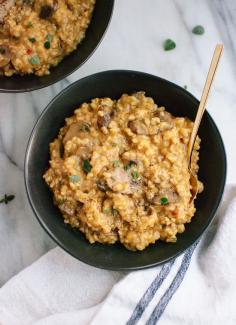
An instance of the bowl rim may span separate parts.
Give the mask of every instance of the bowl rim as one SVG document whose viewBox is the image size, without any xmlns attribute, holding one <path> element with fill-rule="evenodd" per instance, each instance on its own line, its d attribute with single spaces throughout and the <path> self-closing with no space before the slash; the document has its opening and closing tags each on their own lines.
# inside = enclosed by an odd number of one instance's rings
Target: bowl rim
<svg viewBox="0 0 236 325">
<path fill-rule="evenodd" d="M 110 25 L 112 17 L 113 17 L 114 10 L 115 0 L 109 0 L 111 3 L 110 14 L 108 18 L 107 16 L 107 23 L 102 33 L 102 35 L 92 50 L 86 58 L 79 64 L 73 68 L 72 67 L 71 71 L 67 72 L 61 77 L 59 76 L 43 85 L 44 84 L 30 87 L 23 89 L 5 89 L 0 87 L 0 93 L 6 93 L 13 94 L 22 93 L 26 93 L 46 88 L 55 84 L 63 80 L 75 72 L 90 59 L 95 52 L 96 51 L 103 40 Z M 4 78 L 10 78 L 12 77 L 1 76 Z M 64 61 L 62 59 L 62 61 L 58 63 L 60 64 Z M 85 37 L 83 41 L 86 40 L 86 34 Z M 76 49 L 77 50 L 79 46 L 79 43 Z M 71 52 L 68 56 L 72 53 L 73 52 Z M 24 76 L 25 75 L 21 76 L 23 78 Z M 43 77 L 39 77 L 37 78 L 41 78 Z"/>
<path fill-rule="evenodd" d="M 184 88 L 168 80 L 158 76 L 144 72 L 133 70 L 121 69 L 107 70 L 86 76 L 72 83 L 56 95 L 43 110 L 39 116 L 30 134 L 26 149 L 24 163 L 24 182 L 29 203 L 39 223 L 42 227 L 55 243 L 69 254 L 78 260 L 93 267 L 114 271 L 132 271 L 146 269 L 164 264 L 176 258 L 182 254 L 192 246 L 197 243 L 213 221 L 218 210 L 221 205 L 225 190 L 227 174 L 227 156 L 223 140 L 220 132 L 214 120 L 206 109 L 205 111 L 219 136 L 220 145 L 222 150 L 223 164 L 223 170 L 221 186 L 219 193 L 215 201 L 216 201 L 214 208 L 211 213 L 212 217 L 207 221 L 201 233 L 195 236 L 192 241 L 188 246 L 181 249 L 173 255 L 166 258 L 161 261 L 139 266 L 123 267 L 104 266 L 95 262 L 96 263 L 88 262 L 82 258 L 81 259 L 70 251 L 53 232 L 47 226 L 37 212 L 31 197 L 28 181 L 29 177 L 27 168 L 33 139 L 37 132 L 38 126 L 46 113 L 55 102 L 78 83 L 88 80 L 92 77 L 96 77 L 105 74 L 128 73 L 138 75 L 145 77 L 151 77 L 168 84 L 177 88 L 187 95 L 193 100 L 199 103 L 199 100 Z M 134 251 L 135 253 L 140 251 Z"/>
</svg>

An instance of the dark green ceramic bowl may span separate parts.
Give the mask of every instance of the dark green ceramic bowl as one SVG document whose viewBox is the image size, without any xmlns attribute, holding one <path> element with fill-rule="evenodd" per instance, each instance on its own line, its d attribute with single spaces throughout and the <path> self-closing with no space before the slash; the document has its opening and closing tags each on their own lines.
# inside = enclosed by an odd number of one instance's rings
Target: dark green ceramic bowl
<svg viewBox="0 0 236 325">
<path fill-rule="evenodd" d="M 186 231 L 178 236 L 178 241 L 174 244 L 169 244 L 159 241 L 155 244 L 151 245 L 142 252 L 133 252 L 126 249 L 120 244 L 112 245 L 90 244 L 81 233 L 64 224 L 62 216 L 58 209 L 54 206 L 52 195 L 42 177 L 48 167 L 49 155 L 49 144 L 57 135 L 60 129 L 64 124 L 64 119 L 72 115 L 75 108 L 84 102 L 89 101 L 93 98 L 107 96 L 115 99 L 120 97 L 123 93 L 132 93 L 136 91 L 145 91 L 147 95 L 152 97 L 159 105 L 163 105 L 173 114 L 177 116 L 186 116 L 194 120 L 195 115 L 199 104 L 198 100 L 182 88 L 168 81 L 155 76 L 139 72 L 118 70 L 99 73 L 89 76 L 74 83 L 60 93 L 46 108 L 40 117 L 33 130 L 28 145 L 25 161 L 25 182 L 29 200 L 35 214 L 42 226 L 55 241 L 59 245 L 72 255 L 85 263 L 101 268 L 116 270 L 130 270 L 146 268 L 163 263 L 179 255 L 196 241 L 203 233 L 212 220 L 220 203 L 225 185 L 226 173 L 226 158 L 224 146 L 219 132 L 211 116 L 206 112 L 202 121 L 199 133 L 202 140 L 200 154 L 200 168 L 199 177 L 203 181 L 205 188 L 204 192 L 197 197 L 196 204 L 197 211 L 191 223 L 186 226 Z"/>
<path fill-rule="evenodd" d="M 14 75 L 11 77 L 0 76 L 0 92 L 12 93 L 25 92 L 31 91 L 49 86 L 63 79 L 79 68 L 90 57 L 101 41 L 109 24 L 113 12 L 114 0 L 98 0 L 96 2 L 92 18 L 83 41 L 79 44 L 77 49 L 68 56 L 63 59 L 58 65 L 50 70 L 50 74 L 42 77 L 39 77 L 35 75 Z"/>
</svg>

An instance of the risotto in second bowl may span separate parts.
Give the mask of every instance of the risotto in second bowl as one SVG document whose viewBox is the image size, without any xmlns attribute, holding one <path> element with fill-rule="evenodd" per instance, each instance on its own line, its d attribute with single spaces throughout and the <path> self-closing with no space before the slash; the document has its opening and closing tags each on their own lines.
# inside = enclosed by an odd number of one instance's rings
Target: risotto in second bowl
<svg viewBox="0 0 236 325">
<path fill-rule="evenodd" d="M 77 45 L 81 42 L 85 35 L 86 30 L 90 22 L 95 3 L 95 0 L 3 0 L 8 1 L 9 5 L 0 11 L 0 75 L 10 76 L 14 74 L 34 74 L 41 76 L 49 74 L 49 69 L 57 64 L 67 55 L 76 49 Z"/>
<path fill-rule="evenodd" d="M 113 244 L 119 241 L 130 250 L 141 250 L 160 239 L 167 242 L 176 242 L 178 233 L 182 233 L 185 229 L 185 223 L 189 223 L 195 212 L 194 202 L 191 202 L 191 192 L 190 177 L 188 169 L 187 148 L 193 124 L 189 119 L 181 117 L 175 117 L 166 111 L 164 107 L 158 107 L 150 97 L 146 97 L 142 91 L 131 95 L 123 94 L 119 100 L 113 100 L 109 98 L 96 98 L 89 103 L 85 103 L 75 110 L 74 115 L 66 120 L 65 126 L 61 129 L 58 136 L 50 145 L 50 167 L 45 174 L 44 178 L 54 194 L 54 201 L 62 213 L 66 223 L 82 231 L 90 243 L 98 242 L 106 244 Z M 194 148 L 192 162 L 192 171 L 197 174 L 200 143 L 198 136 Z M 203 188 L 203 184 L 199 181 L 199 193 Z"/>
</svg>

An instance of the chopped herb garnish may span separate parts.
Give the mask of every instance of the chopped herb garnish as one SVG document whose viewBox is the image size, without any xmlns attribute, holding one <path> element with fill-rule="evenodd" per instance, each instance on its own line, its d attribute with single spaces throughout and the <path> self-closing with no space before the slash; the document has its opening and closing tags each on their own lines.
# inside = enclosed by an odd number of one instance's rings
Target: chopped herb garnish
<svg viewBox="0 0 236 325">
<path fill-rule="evenodd" d="M 47 41 L 44 43 L 44 47 L 47 49 L 50 49 L 51 45 L 49 41 Z"/>
<path fill-rule="evenodd" d="M 120 166 L 120 162 L 118 160 L 114 160 L 116 161 L 113 161 L 113 165 L 115 168 Z"/>
<path fill-rule="evenodd" d="M 80 177 L 77 175 L 72 175 L 69 177 L 70 181 L 70 182 L 75 183 L 79 182 L 80 181 Z"/>
<path fill-rule="evenodd" d="M 139 174 L 138 171 L 133 171 L 132 174 L 133 179 L 136 180 L 139 178 Z"/>
<path fill-rule="evenodd" d="M 46 36 L 46 40 L 51 43 L 53 39 L 53 35 L 48 33 Z"/>
<path fill-rule="evenodd" d="M 34 38 L 29 38 L 29 40 L 31 43 L 35 43 L 36 41 L 36 39 Z"/>
<path fill-rule="evenodd" d="M 40 64 L 40 60 L 38 56 L 39 55 L 35 55 L 33 56 L 29 59 L 29 60 L 31 64 L 36 65 Z"/>
<path fill-rule="evenodd" d="M 29 21 L 27 26 L 30 28 L 34 26 L 33 25 L 32 21 Z"/>
<path fill-rule="evenodd" d="M 0 200 L 0 203 L 3 203 L 7 204 L 15 198 L 15 196 L 13 195 L 9 195 L 5 194 L 3 199 Z"/>
<path fill-rule="evenodd" d="M 83 169 L 85 173 L 89 173 L 91 171 L 92 167 L 89 162 L 88 160 L 84 160 L 82 166 Z"/>
<path fill-rule="evenodd" d="M 163 45 L 165 51 L 173 50 L 176 46 L 176 44 L 173 40 L 169 39 L 165 40 L 165 41 Z"/>
<path fill-rule="evenodd" d="M 184 85 L 184 89 L 187 90 L 187 85 Z"/>
<path fill-rule="evenodd" d="M 175 243 L 177 241 L 177 237 L 175 236 L 171 237 L 171 239 L 170 237 L 169 242 L 171 242 Z"/>
<path fill-rule="evenodd" d="M 128 161 L 130 162 L 124 166 L 125 171 L 126 171 L 132 168 L 132 167 L 137 165 L 137 163 L 136 162 L 131 160 L 132 161 Z"/>
<path fill-rule="evenodd" d="M 118 145 L 115 143 L 110 144 L 113 146 L 111 147 L 116 147 Z"/>
<path fill-rule="evenodd" d="M 192 30 L 192 33 L 197 35 L 201 35 L 205 33 L 205 30 L 203 26 L 199 25 L 195 26 Z"/>
<path fill-rule="evenodd" d="M 114 208 L 112 206 L 112 214 L 113 216 L 117 216 L 118 215 L 118 211 Z"/>
<path fill-rule="evenodd" d="M 109 214 L 110 212 L 111 211 L 107 208 L 102 211 L 106 214 Z"/>
<path fill-rule="evenodd" d="M 163 196 L 160 200 L 160 204 L 162 205 L 166 205 L 170 202 L 168 202 L 168 198 L 164 197 Z"/>
</svg>

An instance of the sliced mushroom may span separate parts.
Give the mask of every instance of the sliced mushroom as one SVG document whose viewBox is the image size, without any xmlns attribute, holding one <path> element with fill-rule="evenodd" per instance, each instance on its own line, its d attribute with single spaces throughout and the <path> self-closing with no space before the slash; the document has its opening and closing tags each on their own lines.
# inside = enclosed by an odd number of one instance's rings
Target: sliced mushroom
<svg viewBox="0 0 236 325">
<path fill-rule="evenodd" d="M 163 197 L 167 197 L 168 198 L 168 202 L 171 203 L 176 203 L 179 199 L 179 195 L 175 189 L 171 188 L 167 189 L 166 189 L 160 192 L 160 193 Z"/>
<path fill-rule="evenodd" d="M 59 205 L 59 207 L 62 212 L 63 213 L 64 213 L 70 216 L 74 216 L 75 214 L 75 210 L 76 210 L 74 205 L 73 205 L 69 202 L 67 201 Z"/>
<path fill-rule="evenodd" d="M 81 133 L 81 132 L 85 132 L 85 130 L 89 130 L 89 124 L 85 122 L 76 122 L 72 124 L 71 124 L 68 129 L 64 137 L 63 142 L 64 144 L 68 141 L 72 139 L 73 137 L 77 137 L 82 134 Z"/>
<path fill-rule="evenodd" d="M 0 45 L 0 67 L 3 67 L 7 65 L 8 63 L 9 65 L 10 59 L 10 53 L 9 48 L 8 46 L 4 44 L 5 45 Z"/>
<path fill-rule="evenodd" d="M 54 0 L 53 3 L 53 5 L 43 5 L 40 10 L 39 17 L 42 19 L 49 19 L 57 9 L 58 8 L 58 4 L 57 0 Z"/>
<path fill-rule="evenodd" d="M 79 213 L 83 206 L 83 203 L 79 202 L 74 202 L 66 201 L 61 204 L 59 204 L 59 209 L 60 207 L 61 212 L 71 217 L 73 217 L 77 215 Z"/>
<path fill-rule="evenodd" d="M 173 122 L 173 118 L 172 116 L 169 112 L 163 111 L 159 112 L 157 113 L 159 114 L 157 114 L 160 119 L 161 122 L 166 122 L 172 124 Z"/>
<path fill-rule="evenodd" d="M 104 180 L 98 180 L 97 182 L 97 186 L 99 190 L 103 192 L 107 192 L 109 189 L 108 185 L 107 184 Z"/>
<path fill-rule="evenodd" d="M 107 127 L 109 124 L 111 120 L 110 114 L 107 112 L 105 112 L 103 116 L 98 116 L 97 120 L 97 124 L 99 128 L 103 127 Z"/>
<path fill-rule="evenodd" d="M 138 190 L 139 186 L 140 188 L 140 183 L 138 182 L 133 181 L 129 174 L 122 168 L 118 167 L 119 168 L 115 168 L 115 169 L 106 180 L 107 182 L 108 187 L 112 190 L 116 192 L 119 192 L 123 194 L 131 194 Z M 120 184 L 128 184 L 128 187 L 125 188 L 120 190 L 117 190 L 117 185 L 119 185 Z"/>
<path fill-rule="evenodd" d="M 130 183 L 130 179 L 128 174 L 125 172 L 123 168 L 118 167 L 114 169 L 115 170 L 111 172 L 109 177 L 107 179 L 107 185 L 113 190 L 119 184 L 121 184 Z"/>
<path fill-rule="evenodd" d="M 3 23 L 5 17 L 8 13 L 11 7 L 15 4 L 15 0 L 0 0 L 0 24 Z"/>
<path fill-rule="evenodd" d="M 147 135 L 148 133 L 148 129 L 144 122 L 145 121 L 139 120 L 132 120 L 134 121 L 129 121 L 128 123 L 128 127 L 130 128 L 133 133 L 140 135 Z"/>
<path fill-rule="evenodd" d="M 156 205 L 160 205 L 161 201 L 161 198 L 166 198 L 168 199 L 168 203 L 176 203 L 179 199 L 179 195 L 176 191 L 176 190 L 172 188 L 167 188 L 169 189 L 164 189 L 159 191 L 159 193 L 154 196 L 151 200 L 147 200 L 152 204 Z"/>
</svg>

